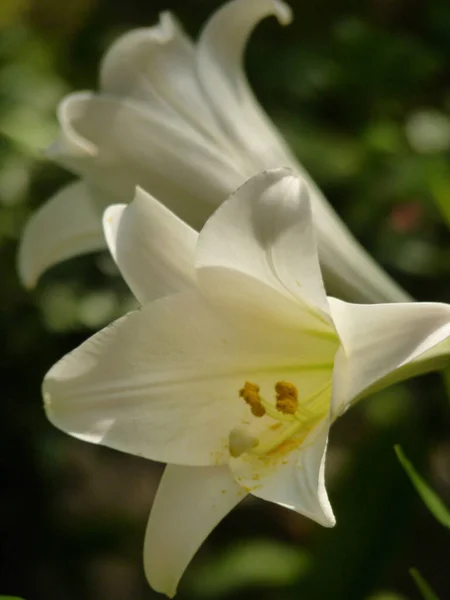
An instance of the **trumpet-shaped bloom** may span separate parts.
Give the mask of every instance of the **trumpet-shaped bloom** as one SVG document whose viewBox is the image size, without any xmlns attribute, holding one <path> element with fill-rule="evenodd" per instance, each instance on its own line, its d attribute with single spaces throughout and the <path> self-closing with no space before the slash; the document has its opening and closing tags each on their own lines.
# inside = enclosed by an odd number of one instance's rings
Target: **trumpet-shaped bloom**
<svg viewBox="0 0 450 600">
<path fill-rule="evenodd" d="M 319 244 L 319 255 L 327 283 L 335 294 L 357 301 L 404 301 L 409 299 L 357 243 L 326 201 L 322 194 L 295 159 L 251 92 L 242 67 L 243 54 L 249 34 L 261 19 L 273 14 L 283 26 L 291 20 L 290 8 L 279 0 L 232 0 L 217 11 L 207 23 L 196 46 L 188 38 L 170 13 L 163 13 L 157 26 L 129 31 L 115 42 L 104 57 L 100 71 L 100 93 L 76 93 L 65 98 L 59 107 L 60 137 L 48 150 L 48 156 L 80 176 L 80 181 L 63 189 L 33 216 L 25 229 L 19 255 L 19 271 L 24 284 L 32 286 L 45 269 L 59 261 L 81 253 L 93 251 L 104 245 L 100 216 L 105 206 L 131 198 L 137 185 L 154 195 L 181 218 L 198 230 L 225 198 L 248 178 L 265 169 L 288 166 L 303 176 L 309 187 Z"/>
<path fill-rule="evenodd" d="M 44 378 L 43 393 L 48 418 L 57 426 L 75 437 L 169 464 L 163 476 L 149 520 L 144 552 L 147 577 L 154 588 L 172 596 L 185 567 L 212 528 L 248 493 L 299 512 L 327 527 L 336 523 L 324 483 L 325 456 L 329 427 L 351 404 L 375 388 L 448 362 L 446 343 L 450 334 L 450 306 L 430 303 L 357 305 L 326 297 L 318 259 L 309 187 L 288 169 L 278 169 L 256 175 L 220 206 L 198 234 L 147 193 L 139 190 L 132 204 L 109 207 L 104 216 L 105 233 L 112 253 L 126 281 L 143 306 L 107 327 L 57 363 Z"/>
</svg>

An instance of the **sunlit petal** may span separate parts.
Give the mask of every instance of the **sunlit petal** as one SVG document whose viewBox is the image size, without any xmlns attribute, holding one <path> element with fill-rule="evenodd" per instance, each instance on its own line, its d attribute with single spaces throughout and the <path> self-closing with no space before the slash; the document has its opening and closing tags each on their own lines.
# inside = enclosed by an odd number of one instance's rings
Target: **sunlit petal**
<svg viewBox="0 0 450 600">
<path fill-rule="evenodd" d="M 146 534 L 144 550 L 144 565 L 148 581 L 154 589 L 171 597 L 175 595 L 179 580 L 190 561 L 202 543 L 219 522 L 245 497 L 246 493 L 234 480 L 228 466 L 212 467 L 184 467 L 169 465 L 165 470 L 151 511 Z"/>
<path fill-rule="evenodd" d="M 395 377 L 398 370 L 404 369 L 403 374 L 408 375 L 407 365 L 415 362 L 441 344 L 450 336 L 450 306 L 445 304 L 420 303 L 365 305 L 350 304 L 334 299 L 330 299 L 332 315 L 343 346 L 338 358 L 335 369 L 334 396 L 335 410 L 338 414 L 344 411 L 349 404 L 391 375 Z"/>
<path fill-rule="evenodd" d="M 149 194 L 138 188 L 133 202 L 129 205 L 112 205 L 105 212 L 103 222 L 106 239 L 110 250 L 125 280 L 138 301 L 143 304 L 162 296 L 184 290 L 195 285 L 194 255 L 198 234 Z"/>
<path fill-rule="evenodd" d="M 328 419 L 323 422 L 316 427 L 297 449 L 292 450 L 283 455 L 280 450 L 276 451 L 269 455 L 261 457 L 248 456 L 231 460 L 230 466 L 237 481 L 249 490 L 251 494 L 263 499 L 268 500 L 295 511 L 327 527 L 335 526 L 335 520 L 326 490 L 324 477 L 326 452 L 329 426 Z"/>
<path fill-rule="evenodd" d="M 262 323 L 254 330 L 231 328 L 228 323 L 220 321 L 205 302 L 195 293 L 188 292 L 158 300 L 124 317 L 91 338 L 55 365 L 46 376 L 43 387 L 47 415 L 56 426 L 77 437 L 95 443 L 99 443 L 155 460 L 190 465 L 219 464 L 227 459 L 229 433 L 250 411 L 238 394 L 245 380 L 255 381 L 267 397 L 272 396 L 274 383 L 281 379 L 289 379 L 294 371 L 313 369 L 331 369 L 336 344 L 308 334 Z"/>
<path fill-rule="evenodd" d="M 237 190 L 214 214 L 200 233 L 196 261 L 199 285 L 203 292 L 220 304 L 229 303 L 235 311 L 246 307 L 253 311 L 259 308 L 262 312 L 275 311 L 280 318 L 288 315 L 287 305 L 291 302 L 295 318 L 317 328 L 333 329 L 328 314 L 328 306 L 317 256 L 308 191 L 302 180 L 287 169 L 275 169 L 255 176 Z M 284 302 L 286 307 L 283 311 L 273 302 L 267 302 L 261 289 L 263 285 L 275 291 L 279 302 Z M 251 280 L 245 289 L 243 275 L 247 275 Z"/>
</svg>

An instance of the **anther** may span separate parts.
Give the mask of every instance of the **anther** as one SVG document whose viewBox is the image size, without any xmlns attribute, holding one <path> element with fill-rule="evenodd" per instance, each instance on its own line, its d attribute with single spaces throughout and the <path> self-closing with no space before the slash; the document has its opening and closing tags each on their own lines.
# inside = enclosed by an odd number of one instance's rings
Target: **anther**
<svg viewBox="0 0 450 600">
<path fill-rule="evenodd" d="M 250 407 L 252 414 L 257 417 L 261 417 L 265 415 L 266 411 L 262 404 L 262 401 L 259 393 L 260 389 L 259 385 L 249 382 L 245 382 L 244 386 L 239 392 L 239 396 L 243 398 L 244 400 Z"/>
<path fill-rule="evenodd" d="M 285 381 L 280 381 L 275 384 L 276 400 L 276 409 L 280 412 L 287 415 L 295 414 L 298 408 L 298 390 L 292 383 Z"/>
</svg>

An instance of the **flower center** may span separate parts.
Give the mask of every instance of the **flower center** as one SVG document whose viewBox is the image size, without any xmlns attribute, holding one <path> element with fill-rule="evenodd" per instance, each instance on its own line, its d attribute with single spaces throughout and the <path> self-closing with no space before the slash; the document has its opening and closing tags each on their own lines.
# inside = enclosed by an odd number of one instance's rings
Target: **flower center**
<svg viewBox="0 0 450 600">
<path fill-rule="evenodd" d="M 249 407 L 252 415 L 259 420 L 264 419 L 264 427 L 258 427 L 258 436 L 251 433 L 252 428 L 250 423 L 245 427 L 235 428 L 230 432 L 229 441 L 229 450 L 232 457 L 238 457 L 245 453 L 262 457 L 277 454 L 283 454 L 301 444 L 308 434 L 328 413 L 329 408 L 331 380 L 308 397 L 301 398 L 297 388 L 293 383 L 286 381 L 277 381 L 274 386 L 274 402 L 269 402 L 261 396 L 259 384 L 246 381 L 239 391 L 239 395 Z"/>
</svg>

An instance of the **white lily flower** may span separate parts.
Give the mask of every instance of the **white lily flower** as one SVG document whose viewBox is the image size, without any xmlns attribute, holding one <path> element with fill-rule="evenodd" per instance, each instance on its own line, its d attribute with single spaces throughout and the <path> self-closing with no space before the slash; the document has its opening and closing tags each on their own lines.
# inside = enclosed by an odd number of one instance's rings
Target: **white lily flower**
<svg viewBox="0 0 450 600">
<path fill-rule="evenodd" d="M 328 527 L 336 523 L 325 489 L 324 466 L 329 427 L 349 406 L 375 388 L 449 362 L 446 344 L 450 335 L 450 305 L 419 303 L 367 305 L 350 304 L 325 296 L 313 228 L 309 187 L 288 169 L 276 169 L 253 177 L 220 206 L 198 234 L 147 193 L 139 190 L 132 204 L 112 206 L 105 212 L 104 227 L 111 251 L 129 286 L 143 306 L 104 329 L 56 364 L 44 378 L 43 393 L 48 418 L 58 427 L 75 437 L 169 464 L 164 473 L 149 520 L 143 560 L 150 585 L 171 597 L 192 556 L 212 529 L 248 493 L 294 510 Z"/>
<path fill-rule="evenodd" d="M 250 177 L 265 169 L 286 166 L 291 167 L 308 181 L 319 242 L 319 255 L 327 283 L 336 295 L 359 301 L 406 301 L 410 298 L 383 272 L 355 240 L 301 166 L 297 162 L 251 92 L 242 67 L 243 52 L 252 30 L 261 19 L 273 14 L 283 26 L 291 21 L 291 10 L 279 0 L 232 0 L 219 9 L 208 21 L 196 46 L 191 42 L 170 13 L 162 13 L 159 25 L 133 30 L 119 38 L 108 51 L 101 65 L 99 93 L 76 93 L 65 98 L 59 108 L 60 136 L 47 153 L 50 157 L 81 177 L 80 182 L 65 187 L 33 216 L 25 229 L 19 254 L 19 272 L 25 285 L 32 286 L 45 269 L 60 261 L 79 254 L 97 250 L 105 245 L 101 225 L 101 215 L 105 206 L 132 197 L 137 185 L 152 193 L 181 218 L 198 230 L 226 197 Z"/>
</svg>

